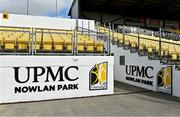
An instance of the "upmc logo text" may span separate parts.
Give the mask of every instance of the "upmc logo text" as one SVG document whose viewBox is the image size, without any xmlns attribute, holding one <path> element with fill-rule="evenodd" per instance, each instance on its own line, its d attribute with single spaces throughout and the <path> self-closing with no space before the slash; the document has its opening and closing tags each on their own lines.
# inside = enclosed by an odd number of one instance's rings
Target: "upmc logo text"
<svg viewBox="0 0 180 117">
<path fill-rule="evenodd" d="M 144 67 L 146 66 L 138 67 L 140 66 L 126 65 L 126 74 L 128 75 L 140 77 L 144 77 L 145 79 L 145 77 L 150 79 L 154 77 L 152 76 L 154 75 L 150 74 L 153 69 L 154 68 L 150 66 Z"/>
<path fill-rule="evenodd" d="M 76 66 L 71 66 L 67 67 L 62 66 L 58 67 L 15 67 L 13 68 L 14 72 L 14 77 L 16 82 L 22 85 L 15 86 L 14 88 L 14 92 L 15 94 L 22 93 L 32 93 L 49 92 L 62 91 L 73 90 L 77 90 L 79 89 L 78 84 L 79 86 L 79 82 L 77 80 L 80 78 L 76 75 L 78 75 L 78 70 L 80 69 Z M 61 83 L 62 82 L 64 83 Z"/>
<path fill-rule="evenodd" d="M 139 67 L 141 66 L 130 65 L 126 65 L 125 70 L 126 68 L 126 73 L 127 77 L 126 75 L 126 80 L 130 82 L 143 84 L 145 85 L 152 86 L 154 85 L 153 80 L 154 76 L 153 78 L 153 72 L 154 68 L 150 66 L 143 66 Z"/>
<path fill-rule="evenodd" d="M 69 74 L 70 70 L 77 71 L 78 71 L 78 67 L 76 66 L 72 66 L 65 68 L 64 66 L 60 66 L 60 68 L 59 66 L 56 72 L 54 71 L 56 70 L 52 71 L 54 70 L 50 67 L 27 67 L 23 68 L 19 67 L 15 67 L 13 68 L 14 70 L 14 77 L 16 82 L 19 83 L 27 83 L 31 78 L 33 83 L 38 83 L 40 81 L 40 78 L 38 77 L 44 76 L 46 77 L 42 77 L 44 78 L 44 82 L 48 82 L 52 81 L 54 82 L 56 81 L 61 82 L 66 80 L 70 81 L 74 81 L 78 80 L 78 77 L 76 76 L 70 77 Z M 26 76 L 26 78 L 20 78 L 20 76 L 23 77 L 21 76 Z M 41 80 L 42 81 L 42 79 Z"/>
</svg>

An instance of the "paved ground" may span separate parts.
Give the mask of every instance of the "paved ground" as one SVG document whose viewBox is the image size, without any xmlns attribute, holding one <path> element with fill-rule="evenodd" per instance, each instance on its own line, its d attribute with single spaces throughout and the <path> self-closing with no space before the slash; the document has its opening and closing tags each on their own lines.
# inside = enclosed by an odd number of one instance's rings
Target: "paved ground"
<svg viewBox="0 0 180 117">
<path fill-rule="evenodd" d="M 115 95 L 109 96 L 96 97 L 86 98 L 77 99 L 59 100 L 41 102 L 25 103 L 16 104 L 0 105 L 0 115 L 3 116 L 13 116 L 11 115 L 18 116 L 57 116 L 74 115 L 78 116 L 82 115 L 86 116 L 87 115 L 102 115 L 100 116 L 109 115 L 122 115 L 127 116 L 129 115 L 138 116 L 142 115 L 147 116 L 155 116 L 153 115 L 160 116 L 180 116 L 180 98 L 173 97 L 169 95 L 157 93 L 138 88 L 124 84 L 120 83 L 115 83 Z"/>
</svg>

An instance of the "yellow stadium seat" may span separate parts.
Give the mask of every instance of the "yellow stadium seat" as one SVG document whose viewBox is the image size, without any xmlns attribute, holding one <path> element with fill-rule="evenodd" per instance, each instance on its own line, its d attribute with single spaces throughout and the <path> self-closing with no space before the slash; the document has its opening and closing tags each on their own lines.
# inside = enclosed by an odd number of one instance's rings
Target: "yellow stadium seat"
<svg viewBox="0 0 180 117">
<path fill-rule="evenodd" d="M 140 38 L 140 43 L 139 50 L 141 51 L 145 51 L 146 47 L 146 45 L 145 40 Z"/>
<path fill-rule="evenodd" d="M 3 35 L 0 34 L 0 50 L 2 50 L 4 45 L 4 44 L 3 37 L 4 39 Z"/>
<path fill-rule="evenodd" d="M 149 40 L 144 40 L 145 44 L 145 47 L 148 53 L 152 53 L 153 51 L 152 42 Z"/>
<path fill-rule="evenodd" d="M 96 51 L 100 53 L 103 53 L 104 51 L 104 42 L 102 41 L 97 41 L 96 44 Z"/>
<path fill-rule="evenodd" d="M 109 35 L 111 39 L 111 41 L 114 37 L 114 31 L 111 30 L 109 33 L 111 34 Z"/>
<path fill-rule="evenodd" d="M 123 34 L 120 34 L 119 32 L 118 37 L 118 43 L 122 43 L 121 44 L 123 43 Z"/>
<path fill-rule="evenodd" d="M 43 46 L 43 42 L 40 41 L 44 40 L 42 38 L 42 34 L 41 33 L 37 33 L 36 35 L 36 39 L 35 44 L 36 42 L 35 49 L 38 51 L 40 51 L 42 47 L 40 46 Z"/>
<path fill-rule="evenodd" d="M 123 35 L 119 33 L 115 32 L 114 32 L 113 36 L 112 41 L 117 42 L 123 42 Z"/>
<path fill-rule="evenodd" d="M 72 46 L 73 42 L 72 41 L 72 37 L 68 35 L 67 35 L 63 38 L 65 39 L 65 43 L 66 51 L 68 52 L 72 52 Z"/>
<path fill-rule="evenodd" d="M 53 40 L 50 34 L 48 33 L 44 33 L 43 36 L 43 51 L 52 51 L 53 47 L 53 41 L 51 40 Z"/>
<path fill-rule="evenodd" d="M 180 45 L 175 45 L 175 49 L 177 56 L 177 60 L 180 60 L 179 56 L 180 58 Z M 178 41 L 176 41 L 176 44 L 180 44 L 180 42 Z"/>
<path fill-rule="evenodd" d="M 113 37 L 112 40 L 112 41 L 117 42 L 118 42 L 118 33 L 115 32 Z"/>
<path fill-rule="evenodd" d="M 162 47 L 161 54 L 162 56 L 166 56 L 166 58 L 169 54 L 169 44 L 167 40 L 166 39 L 162 39 L 163 42 L 161 44 L 161 49 Z"/>
<path fill-rule="evenodd" d="M 146 47 L 146 40 L 144 38 L 140 37 L 140 46 L 141 46 L 143 47 L 141 48 Z"/>
<path fill-rule="evenodd" d="M 62 37 L 58 34 L 54 34 L 53 36 L 54 40 L 54 50 L 57 51 L 63 51 L 64 49 L 64 41 Z"/>
<path fill-rule="evenodd" d="M 27 50 L 28 50 L 30 42 L 29 36 L 28 33 L 24 34 L 24 33 L 20 35 L 17 40 L 18 46 L 18 50 L 22 51 Z"/>
<path fill-rule="evenodd" d="M 173 60 L 175 61 L 178 60 L 178 54 L 176 52 L 173 52 L 171 53 L 172 59 Z"/>
<path fill-rule="evenodd" d="M 134 36 L 136 35 L 131 35 L 133 36 L 130 36 L 130 44 L 132 48 L 136 48 L 138 44 L 138 37 Z"/>
<path fill-rule="evenodd" d="M 5 37 L 3 38 L 4 44 L 4 49 L 7 51 L 14 51 L 15 50 L 16 42 L 16 38 L 14 38 L 9 35 L 7 36 L 9 37 Z"/>
<path fill-rule="evenodd" d="M 171 60 L 175 61 L 178 60 L 178 53 L 177 52 L 174 44 L 169 44 L 169 51 L 171 58 Z M 170 40 L 168 41 L 174 43 L 174 41 Z"/>
<path fill-rule="evenodd" d="M 151 41 L 153 45 L 153 50 L 154 48 L 155 52 L 159 54 L 160 52 L 160 47 L 159 38 L 152 37 L 154 38 L 151 38 L 155 41 Z M 162 48 L 161 49 L 162 51 Z"/>
<path fill-rule="evenodd" d="M 90 39 L 86 40 L 86 51 L 89 52 L 93 52 L 94 50 L 94 40 L 93 39 Z"/>
<path fill-rule="evenodd" d="M 84 52 L 85 50 L 85 41 L 82 39 L 78 39 L 78 48 L 77 46 L 78 52 Z"/>
<path fill-rule="evenodd" d="M 177 42 L 178 45 L 176 45 L 176 49 L 178 56 L 178 61 L 180 61 L 180 41 Z"/>
<path fill-rule="evenodd" d="M 99 26 L 101 27 L 99 27 L 99 32 L 108 33 L 109 33 L 109 29 L 108 29 L 104 27 Z"/>
<path fill-rule="evenodd" d="M 134 42 L 130 42 L 132 48 L 136 48 L 137 46 L 137 42 L 133 41 Z"/>
<path fill-rule="evenodd" d="M 77 37 L 77 51 L 80 52 L 85 52 L 85 44 L 86 36 L 82 35 L 79 34 Z"/>
<path fill-rule="evenodd" d="M 125 41 L 124 39 L 125 43 L 124 41 L 125 46 L 129 46 L 130 44 L 130 36 L 129 35 L 125 35 Z"/>
</svg>

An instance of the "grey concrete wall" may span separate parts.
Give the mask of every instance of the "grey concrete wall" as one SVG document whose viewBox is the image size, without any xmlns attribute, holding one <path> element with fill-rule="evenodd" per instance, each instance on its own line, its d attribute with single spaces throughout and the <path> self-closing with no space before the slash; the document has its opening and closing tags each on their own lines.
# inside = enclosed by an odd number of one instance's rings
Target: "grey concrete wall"
<svg viewBox="0 0 180 117">
<path fill-rule="evenodd" d="M 72 7 L 71 14 L 71 18 L 76 19 L 80 18 L 79 17 L 79 0 L 75 0 L 73 6 Z"/>
</svg>

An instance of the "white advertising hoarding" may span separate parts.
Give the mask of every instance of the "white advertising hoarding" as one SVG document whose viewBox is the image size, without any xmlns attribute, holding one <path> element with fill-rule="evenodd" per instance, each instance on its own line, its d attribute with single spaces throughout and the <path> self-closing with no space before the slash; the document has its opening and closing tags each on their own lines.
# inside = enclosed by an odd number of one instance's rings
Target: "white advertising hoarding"
<svg viewBox="0 0 180 117">
<path fill-rule="evenodd" d="M 82 21 L 83 23 L 83 28 L 87 28 L 86 29 L 90 28 L 90 30 L 95 30 L 95 21 L 91 20 L 77 19 L 77 20 L 75 19 L 57 18 L 53 17 L 38 16 L 24 15 L 8 14 L 8 18 L 7 19 L 3 19 L 3 15 L 4 14 L 0 13 L 0 26 L 21 27 L 32 27 L 37 28 L 54 29 L 70 30 L 74 30 L 77 25 L 80 27 L 82 27 Z M 78 20 L 78 24 L 77 23 Z"/>
<path fill-rule="evenodd" d="M 149 57 L 144 56 L 140 56 L 136 53 L 130 53 L 130 51 L 129 50 L 125 50 L 122 48 L 118 48 L 114 46 L 112 47 L 115 57 L 115 72 L 114 70 L 115 76 L 115 80 L 130 84 L 135 86 L 151 90 L 165 93 L 172 94 L 172 82 L 173 78 L 172 75 L 174 70 L 172 66 L 166 65 L 162 65 L 159 60 L 151 60 L 147 58 Z"/>
<path fill-rule="evenodd" d="M 70 56 L 66 57 L 40 56 L 1 56 L 0 59 L 0 103 L 9 103 L 16 102 L 33 101 L 44 100 L 66 98 L 80 97 L 113 94 L 113 57 L 103 56 L 83 56 L 85 57 L 80 56 L 76 57 Z"/>
</svg>

